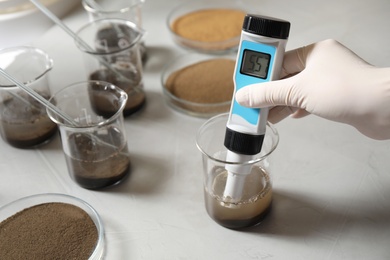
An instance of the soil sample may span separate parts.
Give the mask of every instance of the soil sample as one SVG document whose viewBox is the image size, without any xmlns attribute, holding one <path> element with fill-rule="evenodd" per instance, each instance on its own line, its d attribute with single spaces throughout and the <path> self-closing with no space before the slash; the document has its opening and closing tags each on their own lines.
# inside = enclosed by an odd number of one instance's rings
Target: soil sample
<svg viewBox="0 0 390 260">
<path fill-rule="evenodd" d="M 64 259 L 76 259 L 85 260 L 89 259 L 95 248 L 98 240 L 98 232 L 96 226 L 90 216 L 82 209 L 72 204 L 56 202 L 51 202 L 29 207 L 11 216 L 0 223 L 0 258 L 4 260 L 19 259 L 41 260 Z"/>
<path fill-rule="evenodd" d="M 145 104 L 146 96 L 143 90 L 142 75 L 142 64 L 139 49 L 140 45 L 136 40 L 140 33 L 137 31 L 121 24 L 115 24 L 113 23 L 102 28 L 97 31 L 95 45 L 96 50 L 99 54 L 100 58 L 105 60 L 113 70 L 105 68 L 104 66 L 92 72 L 89 76 L 89 80 L 97 80 L 109 82 L 124 90 L 128 96 L 128 100 L 124 110 L 123 111 L 124 116 L 128 116 L 140 110 Z"/>
<path fill-rule="evenodd" d="M 211 183 L 206 187 L 204 192 L 206 209 L 210 217 L 219 224 L 227 228 L 236 229 L 253 226 L 260 223 L 268 213 L 271 207 L 272 197 L 272 188 L 269 175 L 261 168 L 256 166 L 253 166 L 251 174 L 246 177 L 244 189 L 244 193 L 240 201 L 236 203 L 228 203 L 229 198 L 224 198 L 223 195 L 227 178 L 227 172 L 225 168 L 221 167 L 215 167 L 212 171 Z"/>
<path fill-rule="evenodd" d="M 119 183 L 129 174 L 131 165 L 127 146 L 127 142 L 122 141 L 123 135 L 116 127 L 112 127 L 102 130 L 98 130 L 94 133 L 74 133 L 69 136 L 67 140 L 71 156 L 65 153 L 65 156 L 69 172 L 73 179 L 81 186 L 88 189 L 99 189 Z"/>
<path fill-rule="evenodd" d="M 197 48 L 205 50 L 222 50 L 231 48 L 238 45 L 244 19 L 246 12 L 241 10 L 229 9 L 220 9 L 216 8 L 214 9 L 204 9 L 188 13 L 177 18 L 171 25 L 171 30 L 177 35 L 187 40 L 181 42 L 182 44 L 192 48 Z M 197 42 L 204 43 L 211 43 L 209 44 L 200 44 Z"/>
<path fill-rule="evenodd" d="M 199 62 L 188 66 L 171 73 L 165 83 L 165 89 L 177 99 L 172 101 L 177 106 L 189 111 L 203 114 L 218 113 L 222 113 L 227 111 L 230 109 L 230 105 L 234 90 L 233 74 L 234 74 L 235 61 L 230 59 L 218 58 Z"/>
<path fill-rule="evenodd" d="M 115 67 L 122 76 L 114 74 L 111 70 L 103 69 L 93 72 L 89 77 L 90 80 L 96 80 L 105 81 L 110 83 L 124 90 L 128 94 L 128 99 L 125 107 L 123 111 L 123 116 L 128 116 L 138 111 L 145 105 L 146 101 L 146 96 L 143 90 L 143 87 L 141 75 L 139 74 L 132 64 L 116 61 L 117 66 Z M 109 111 L 105 111 L 109 113 Z"/>
<path fill-rule="evenodd" d="M 17 95 L 11 96 L 0 102 L 0 132 L 3 139 L 11 145 L 18 148 L 27 148 L 36 146 L 46 142 L 57 132 L 57 125 L 52 121 L 51 121 L 46 112 L 46 108 L 33 98 L 25 93 L 17 93 Z M 45 98 L 49 98 L 47 94 L 42 93 L 38 93 Z"/>
</svg>

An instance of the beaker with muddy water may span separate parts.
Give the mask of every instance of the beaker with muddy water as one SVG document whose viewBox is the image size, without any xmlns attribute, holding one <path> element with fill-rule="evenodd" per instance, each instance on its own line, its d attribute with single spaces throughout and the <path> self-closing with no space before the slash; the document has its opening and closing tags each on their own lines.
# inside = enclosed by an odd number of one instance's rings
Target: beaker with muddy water
<svg viewBox="0 0 390 260">
<path fill-rule="evenodd" d="M 108 0 L 82 0 L 82 5 L 87 13 L 90 21 L 93 21 L 106 18 L 123 19 L 135 23 L 138 27 L 142 28 L 142 7 L 146 0 L 114 0 L 116 1 Z M 145 45 L 144 41 L 140 41 L 139 45 L 142 61 L 146 61 L 147 54 Z"/>
<path fill-rule="evenodd" d="M 237 163 L 226 161 L 227 148 L 224 145 L 224 135 L 228 118 L 228 114 L 221 114 L 210 119 L 199 129 L 196 139 L 197 145 L 202 154 L 204 197 L 206 210 L 209 216 L 217 223 L 227 228 L 236 229 L 253 226 L 259 224 L 265 217 L 271 208 L 272 200 L 272 153 L 276 149 L 279 139 L 277 131 L 272 125 L 268 124 L 261 152 L 253 157 L 251 161 Z M 239 200 L 232 201 L 230 197 L 225 197 L 224 193 L 227 180 L 228 172 L 225 167 L 228 165 L 234 165 L 246 167 L 251 167 L 250 173 L 245 176 L 245 181 L 242 195 Z"/>
<path fill-rule="evenodd" d="M 144 32 L 135 24 L 129 21 L 118 19 L 99 19 L 91 22 L 82 27 L 77 33 L 78 38 L 75 39 L 77 47 L 83 52 L 85 65 L 87 76 L 87 80 L 94 80 L 105 81 L 113 84 L 124 90 L 128 94 L 128 99 L 125 107 L 123 111 L 124 116 L 128 116 L 140 110 L 146 104 L 146 97 L 143 86 L 143 73 L 142 64 L 139 46 L 139 42 L 142 38 Z"/>
<path fill-rule="evenodd" d="M 82 187 L 89 189 L 99 189 L 120 183 L 130 172 L 130 158 L 128 150 L 127 138 L 124 126 L 123 112 L 127 99 L 127 94 L 121 89 L 109 83 L 100 81 L 87 81 L 73 84 L 55 93 L 49 101 L 60 111 L 72 119 L 73 125 L 64 120 L 50 110 L 46 110 L 51 119 L 59 125 L 63 149 L 69 173 L 72 179 Z"/>
<path fill-rule="evenodd" d="M 47 143 L 57 132 L 57 125 L 51 121 L 46 112 L 46 107 L 40 103 L 23 90 L 5 78 L 0 76 L 0 132 L 2 139 L 15 148 L 30 148 Z M 0 50 L 0 66 L 4 71 L 36 92 L 44 98 L 48 100 L 51 96 L 48 79 L 48 74 L 53 66 L 53 60 L 43 51 L 33 47 L 23 46 L 18 47 L 13 47 Z"/>
</svg>

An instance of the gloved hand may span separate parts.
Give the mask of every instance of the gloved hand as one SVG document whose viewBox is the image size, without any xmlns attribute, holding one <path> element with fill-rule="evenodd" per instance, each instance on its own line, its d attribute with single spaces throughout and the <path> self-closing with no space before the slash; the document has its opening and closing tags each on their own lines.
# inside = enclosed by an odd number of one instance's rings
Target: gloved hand
<svg viewBox="0 0 390 260">
<path fill-rule="evenodd" d="M 363 134 L 374 139 L 390 139 L 390 68 L 377 68 L 367 63 L 350 50 L 335 40 L 325 40 L 286 53 L 284 59 L 281 80 L 250 85 L 239 90 L 236 94 L 236 99 L 239 104 L 250 107 L 271 107 L 268 119 L 271 123 L 275 123 L 290 115 L 295 118 L 302 117 L 310 113 L 327 119 L 352 125 Z"/>
</svg>

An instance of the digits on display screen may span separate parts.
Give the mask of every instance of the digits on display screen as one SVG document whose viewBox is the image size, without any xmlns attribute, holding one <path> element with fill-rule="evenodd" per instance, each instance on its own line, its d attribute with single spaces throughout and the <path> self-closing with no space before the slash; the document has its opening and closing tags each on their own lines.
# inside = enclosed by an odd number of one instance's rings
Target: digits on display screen
<svg viewBox="0 0 390 260">
<path fill-rule="evenodd" d="M 270 55 L 266 53 L 251 51 L 253 50 L 244 50 L 242 63 L 241 68 L 241 73 L 244 74 L 265 79 L 267 78 L 269 64 L 270 62 Z"/>
</svg>

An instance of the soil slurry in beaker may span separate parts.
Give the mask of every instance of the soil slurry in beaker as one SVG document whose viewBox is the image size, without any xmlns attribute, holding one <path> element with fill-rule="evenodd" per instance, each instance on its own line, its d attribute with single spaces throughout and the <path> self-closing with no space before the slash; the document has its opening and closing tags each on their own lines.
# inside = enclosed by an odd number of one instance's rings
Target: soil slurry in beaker
<svg viewBox="0 0 390 260">
<path fill-rule="evenodd" d="M 205 199 L 206 209 L 211 218 L 221 225 L 233 229 L 252 226 L 258 224 L 267 214 L 271 206 L 272 196 L 272 188 L 268 174 L 262 168 L 254 166 L 250 175 L 246 179 L 246 183 L 244 187 L 244 194 L 240 201 L 236 203 L 230 203 L 228 198 L 223 197 L 225 187 L 227 178 L 227 172 L 225 168 L 221 167 L 216 167 L 212 170 L 211 179 L 213 182 L 207 185 L 205 189 Z"/>
<path fill-rule="evenodd" d="M 20 91 L 16 96 L 11 96 L 11 95 L 0 103 L 0 109 L 1 113 L 0 120 L 0 132 L 4 140 L 15 147 L 22 148 L 32 147 L 47 141 L 57 132 L 57 125 L 49 119 L 46 112 L 46 108 L 27 94 Z M 48 98 L 46 94 L 41 94 L 42 97 Z"/>
<path fill-rule="evenodd" d="M 124 90 L 128 96 L 127 102 L 123 112 L 124 116 L 130 115 L 140 110 L 146 104 L 146 96 L 144 92 L 142 63 L 140 51 L 140 41 L 144 32 L 133 23 L 122 19 L 101 19 L 92 21 L 83 27 L 77 32 L 79 38 L 75 40 L 77 45 L 84 53 L 86 70 L 88 79 L 93 80 L 105 81 L 113 84 Z M 85 41 L 93 49 L 86 49 L 81 40 Z"/>
<path fill-rule="evenodd" d="M 43 50 L 28 46 L 9 47 L 0 50 L 0 134 L 3 139 L 11 145 L 18 148 L 31 148 L 48 142 L 57 130 L 57 125 L 50 120 L 46 112 L 46 107 L 34 97 L 39 96 L 41 100 L 47 101 L 51 97 L 48 75 L 53 66 L 53 61 Z M 30 96 L 33 92 L 36 96 Z"/>
<path fill-rule="evenodd" d="M 93 72 L 89 77 L 90 80 L 94 80 L 105 81 L 109 82 L 117 86 L 125 91 L 128 95 L 128 102 L 127 102 L 123 112 L 124 116 L 128 116 L 138 111 L 145 105 L 146 101 L 146 95 L 140 87 L 142 84 L 140 75 L 132 68 L 132 65 L 124 62 L 121 63 L 117 60 L 116 65 L 117 71 L 122 74 L 123 77 L 114 74 L 113 72 L 106 69 L 101 69 Z"/>
<path fill-rule="evenodd" d="M 127 98 L 127 94 L 120 88 L 110 83 L 102 81 L 88 81 L 75 83 L 55 93 L 49 101 L 65 114 L 70 116 L 76 125 L 69 124 L 50 111 L 48 113 L 51 119 L 59 125 L 63 149 L 69 173 L 72 179 L 81 186 L 88 189 L 98 189 L 117 184 L 127 176 L 130 172 L 130 159 L 127 142 L 127 137 L 123 120 L 123 110 L 126 104 Z"/>
<path fill-rule="evenodd" d="M 88 189 L 96 189 L 113 185 L 123 180 L 125 176 L 129 174 L 130 170 L 130 160 L 128 152 L 127 143 L 122 140 L 122 134 L 118 128 L 111 127 L 93 135 L 80 133 L 74 133 L 69 136 L 67 141 L 69 145 L 70 153 L 65 155 L 66 160 L 70 174 L 79 185 Z M 69 154 L 73 155 L 75 157 L 71 157 Z M 119 145 L 123 145 L 122 149 Z M 112 145 L 107 145 L 108 142 Z"/>
</svg>

